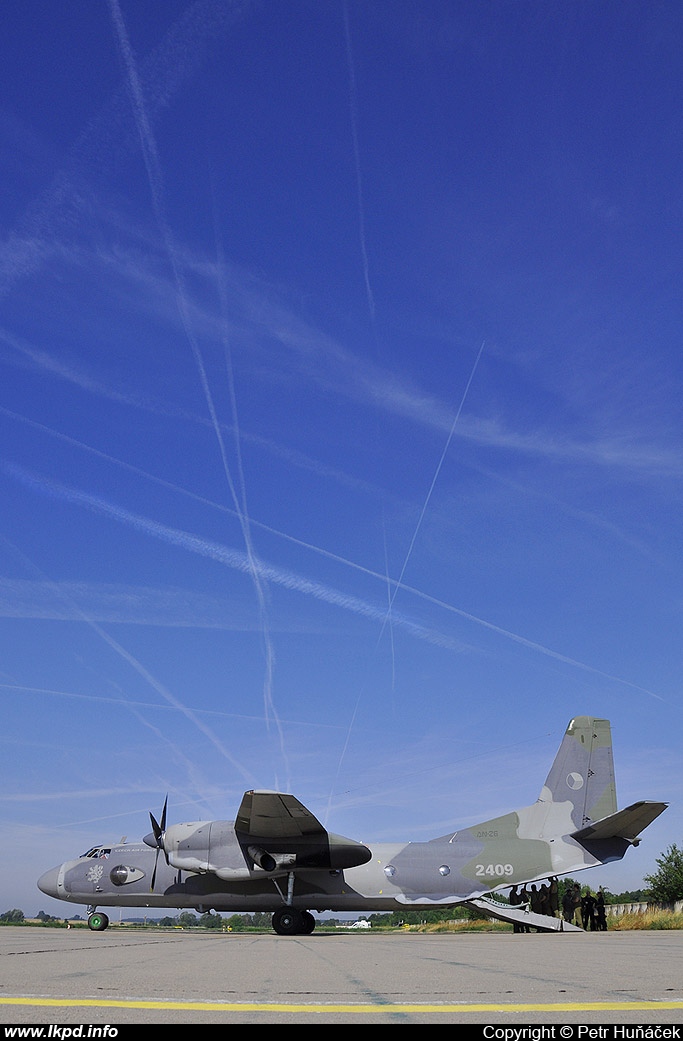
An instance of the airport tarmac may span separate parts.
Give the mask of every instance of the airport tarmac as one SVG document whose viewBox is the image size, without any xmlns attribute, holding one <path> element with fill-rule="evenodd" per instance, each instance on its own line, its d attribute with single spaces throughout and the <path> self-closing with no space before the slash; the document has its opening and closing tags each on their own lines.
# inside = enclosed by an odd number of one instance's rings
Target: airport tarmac
<svg viewBox="0 0 683 1041">
<path fill-rule="evenodd" d="M 683 931 L 518 934 L 494 932 L 478 934 L 326 933 L 290 937 L 262 934 L 146 931 L 123 927 L 96 934 L 86 929 L 0 927 L 0 1024 L 16 1024 L 321 1023 L 622 1024 L 683 1024 Z"/>
</svg>

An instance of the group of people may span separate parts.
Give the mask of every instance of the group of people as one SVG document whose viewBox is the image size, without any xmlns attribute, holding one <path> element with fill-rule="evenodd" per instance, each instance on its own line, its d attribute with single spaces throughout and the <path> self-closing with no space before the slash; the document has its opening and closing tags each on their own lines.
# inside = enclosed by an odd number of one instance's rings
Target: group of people
<svg viewBox="0 0 683 1041">
<path fill-rule="evenodd" d="M 528 888 L 524 885 L 521 889 L 517 886 L 512 887 L 509 897 L 510 904 L 514 906 L 526 905 L 534 913 L 557 917 L 559 913 L 559 892 L 557 878 L 553 876 L 546 884 L 537 886 L 533 884 Z M 512 924 L 514 932 L 531 932 L 530 926 L 516 922 Z"/>
<path fill-rule="evenodd" d="M 582 895 L 579 883 L 574 883 L 573 887 L 567 888 L 562 898 L 562 918 L 568 923 L 577 925 L 586 930 L 607 931 L 604 893 L 601 886 L 595 896 L 587 887 Z M 556 917 L 560 916 L 559 886 L 557 877 L 553 876 L 544 884 L 511 888 L 509 898 L 510 904 L 514 906 L 527 905 L 533 913 Z M 515 932 L 530 932 L 530 926 L 514 922 L 513 927 Z"/>
</svg>

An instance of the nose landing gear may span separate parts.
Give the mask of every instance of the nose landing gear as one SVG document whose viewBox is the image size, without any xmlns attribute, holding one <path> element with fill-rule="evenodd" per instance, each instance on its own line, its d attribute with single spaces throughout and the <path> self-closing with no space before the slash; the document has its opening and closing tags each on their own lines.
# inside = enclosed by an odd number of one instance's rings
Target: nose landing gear
<svg viewBox="0 0 683 1041">
<path fill-rule="evenodd" d="M 94 907 L 89 907 L 87 923 L 89 928 L 93 931 L 102 931 L 106 930 L 109 924 L 109 919 L 106 914 L 96 911 Z"/>
</svg>

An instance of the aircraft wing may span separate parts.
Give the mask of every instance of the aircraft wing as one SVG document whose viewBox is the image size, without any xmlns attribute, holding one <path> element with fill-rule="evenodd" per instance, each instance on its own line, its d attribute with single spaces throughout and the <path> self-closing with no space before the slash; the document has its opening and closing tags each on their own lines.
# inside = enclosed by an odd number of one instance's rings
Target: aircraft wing
<svg viewBox="0 0 683 1041">
<path fill-rule="evenodd" d="M 296 855 L 295 869 L 318 869 L 339 870 L 367 863 L 372 855 L 369 849 L 361 843 L 327 831 L 314 815 L 294 795 L 269 791 L 249 791 L 244 794 L 235 822 L 234 830 L 238 840 L 251 859 L 264 866 L 272 861 L 277 862 L 279 853 Z"/>
<path fill-rule="evenodd" d="M 586 840 L 622 839 L 629 843 L 636 843 L 640 832 L 644 829 L 666 809 L 668 804 L 660 802 L 648 801 L 640 801 L 624 809 L 616 812 L 581 829 L 572 833 L 571 837 L 584 844 Z"/>
<path fill-rule="evenodd" d="M 267 840 L 313 838 L 317 836 L 322 839 L 327 838 L 327 831 L 312 813 L 297 799 L 293 795 L 267 791 L 248 791 L 244 795 L 237 814 L 235 829 L 240 835 L 250 839 Z"/>
</svg>

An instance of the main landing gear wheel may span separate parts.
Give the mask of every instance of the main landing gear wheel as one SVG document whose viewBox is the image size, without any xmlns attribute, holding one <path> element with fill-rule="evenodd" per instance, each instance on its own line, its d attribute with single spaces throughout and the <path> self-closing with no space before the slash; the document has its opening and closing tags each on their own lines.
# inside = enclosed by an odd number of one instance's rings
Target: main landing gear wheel
<svg viewBox="0 0 683 1041">
<path fill-rule="evenodd" d="M 106 930 L 109 924 L 109 919 L 107 915 L 103 913 L 96 912 L 89 915 L 87 922 L 89 928 L 94 931 L 102 931 Z"/>
<path fill-rule="evenodd" d="M 295 935 L 308 934 L 312 933 L 315 927 L 315 918 L 309 911 L 300 911 L 287 907 L 274 912 L 272 919 L 272 924 L 274 931 L 280 935 Z"/>
<path fill-rule="evenodd" d="M 303 911 L 302 914 L 303 926 L 302 930 L 304 934 L 308 934 L 312 933 L 316 925 L 316 921 L 313 915 L 307 911 Z"/>
</svg>

